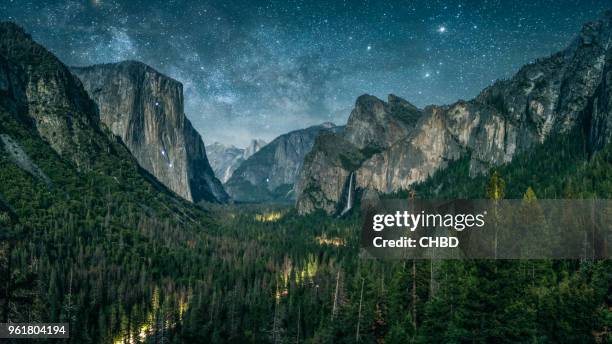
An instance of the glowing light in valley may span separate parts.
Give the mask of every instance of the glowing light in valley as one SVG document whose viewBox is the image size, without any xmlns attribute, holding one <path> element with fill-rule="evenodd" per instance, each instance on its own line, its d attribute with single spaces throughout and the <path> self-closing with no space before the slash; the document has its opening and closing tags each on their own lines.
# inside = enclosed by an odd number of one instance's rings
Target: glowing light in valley
<svg viewBox="0 0 612 344">
<path fill-rule="evenodd" d="M 282 216 L 281 212 L 271 212 L 267 213 L 261 214 L 256 214 L 255 216 L 255 220 L 259 222 L 274 222 L 279 220 Z"/>
<path fill-rule="evenodd" d="M 172 320 L 160 321 L 158 313 L 160 309 L 160 293 L 158 288 L 155 288 L 151 299 L 151 305 L 152 309 L 146 313 L 144 321 L 134 328 L 130 328 L 127 324 L 119 324 L 122 328 L 119 335 L 116 336 L 112 342 L 114 344 L 134 344 L 148 342 L 148 339 L 152 337 L 155 339 L 156 331 L 164 331 L 173 328 L 179 323 L 183 321 L 185 312 L 189 308 L 189 304 L 191 293 L 181 293 L 178 297 L 172 309 L 178 310 L 178 322 Z M 160 330 L 160 324 L 162 327 Z"/>
<path fill-rule="evenodd" d="M 314 279 L 317 274 L 318 268 L 319 263 L 317 258 L 310 253 L 304 266 L 300 273 L 297 273 L 295 277 L 297 282 L 295 283 L 300 284 L 307 281 L 314 285 Z"/>
<path fill-rule="evenodd" d="M 346 245 L 344 239 L 337 237 L 327 237 L 324 233 L 322 236 L 318 236 L 315 238 L 319 244 L 320 245 L 342 246 Z"/>
</svg>

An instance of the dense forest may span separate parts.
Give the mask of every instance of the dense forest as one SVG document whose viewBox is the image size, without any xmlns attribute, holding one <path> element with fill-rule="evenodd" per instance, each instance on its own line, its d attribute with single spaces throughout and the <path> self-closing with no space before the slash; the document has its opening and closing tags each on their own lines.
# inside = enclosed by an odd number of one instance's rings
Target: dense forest
<svg viewBox="0 0 612 344">
<path fill-rule="evenodd" d="M 2 225 L 0 253 L 0 313 L 4 322 L 70 322 L 70 343 L 445 343 L 603 343 L 612 341 L 612 264 L 607 261 L 380 261 L 360 258 L 359 234 L 361 221 L 357 210 L 341 219 L 319 213 L 299 217 L 291 207 L 268 205 L 193 205 L 179 200 L 161 185 L 146 182 L 147 174 L 127 158 L 123 164 L 102 155 L 93 171 L 78 171 L 8 114 L 2 113 L 0 130 L 14 136 L 47 177 L 26 173 L 4 155 L 0 155 L 0 218 Z M 467 157 L 454 162 L 414 188 L 388 197 L 447 198 L 487 198 L 493 185 L 497 195 L 507 198 L 535 197 L 546 198 L 609 198 L 612 193 L 612 146 L 593 154 L 585 149 L 580 133 L 554 138 L 484 176 L 469 178 Z"/>
<path fill-rule="evenodd" d="M 612 191 L 612 11 L 586 24 L 570 42 L 569 30 L 602 6 L 582 3 L 503 4 L 498 1 L 478 3 L 356 2 L 256 2 L 135 2 L 99 1 L 54 3 L 20 2 L 18 10 L 0 3 L 5 22 L 0 22 L 0 323 L 69 323 L 69 339 L 0 339 L 0 344 L 43 343 L 98 344 L 260 343 L 281 344 L 368 343 L 381 344 L 612 343 L 612 262 L 609 258 L 612 222 L 581 226 L 583 217 L 596 223 L 596 215 L 609 215 L 612 208 L 582 212 L 575 207 L 554 213 L 560 222 L 547 221 L 541 213 L 515 212 L 507 222 L 494 207 L 494 257 L 498 257 L 498 228 L 513 228 L 507 235 L 516 251 L 556 253 L 556 245 L 576 238 L 570 230 L 553 231 L 559 222 L 593 230 L 573 242 L 577 259 L 439 259 L 374 259 L 362 245 L 362 198 L 414 200 L 515 199 L 522 206 L 541 206 L 551 199 L 611 199 Z M 277 133 L 316 120 L 347 120 L 337 127 L 328 123 L 280 136 L 241 163 L 224 187 L 214 174 L 204 140 L 238 141 Z M 345 110 L 356 91 L 379 94 L 384 90 L 399 90 L 423 105 L 431 100 L 447 103 L 420 108 L 392 94 L 385 101 L 373 95 L 359 95 L 349 115 Z M 476 87 L 527 62 L 514 76 L 495 82 L 471 99 L 448 102 L 472 94 Z M 143 60 L 184 81 L 185 85 L 140 62 L 131 61 L 80 68 L 76 66 L 127 59 Z M 534 59 L 555 50 L 567 40 L 571 44 L 546 58 Z M 587 258 L 587 248 L 602 255 L 608 259 Z M 527 226 L 511 219 L 535 219 Z M 487 252 L 474 244 L 472 251 Z M 519 236 L 530 242 L 521 246 Z"/>
</svg>

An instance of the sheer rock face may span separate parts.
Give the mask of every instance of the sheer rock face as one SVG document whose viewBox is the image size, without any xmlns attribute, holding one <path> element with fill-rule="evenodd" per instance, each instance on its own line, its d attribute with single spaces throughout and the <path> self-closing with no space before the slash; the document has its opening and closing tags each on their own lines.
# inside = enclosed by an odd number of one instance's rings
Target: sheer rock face
<svg viewBox="0 0 612 344">
<path fill-rule="evenodd" d="M 363 149 L 367 147 L 380 148 L 385 148 L 396 142 L 406 136 L 408 130 L 421 115 L 421 111 L 408 102 L 394 95 L 389 95 L 387 103 L 373 96 L 367 95 L 362 95 L 357 100 L 354 108 L 347 123 L 345 136 L 348 141 L 352 143 L 359 149 Z"/>
<path fill-rule="evenodd" d="M 278 137 L 251 156 L 238 167 L 225 185 L 227 191 L 234 200 L 241 202 L 284 201 L 295 199 L 294 186 L 298 173 L 302 166 L 305 156 L 312 148 L 316 137 L 323 132 L 335 132 L 342 129 L 331 123 L 324 124 L 294 131 Z"/>
<path fill-rule="evenodd" d="M 228 146 L 218 142 L 206 146 L 206 149 L 212 169 L 217 177 L 222 183 L 226 183 L 235 171 L 244 161 L 257 152 L 267 143 L 262 140 L 252 140 L 248 147 L 244 148 L 238 148 L 232 145 Z"/>
<path fill-rule="evenodd" d="M 511 79 L 497 82 L 469 101 L 460 101 L 447 106 L 429 106 L 421 110 L 392 95 L 387 102 L 368 95 L 359 97 L 349 118 L 346 133 L 321 136 L 316 140 L 313 150 L 306 158 L 297 186 L 297 209 L 302 214 L 322 209 L 331 215 L 343 208 L 342 199 L 350 172 L 356 171 L 358 189 L 387 193 L 408 188 L 412 184 L 423 180 L 469 150 L 472 158 L 470 168 L 472 174 L 485 173 L 490 167 L 511 161 L 514 155 L 544 141 L 548 136 L 566 132 L 579 125 L 588 135 L 590 150 L 596 150 L 611 142 L 612 132 L 612 13 L 606 13 L 599 21 L 586 24 L 568 48 L 549 57 L 525 66 Z"/>
<path fill-rule="evenodd" d="M 120 137 L 136 158 L 140 165 L 152 174 L 165 185 L 182 197 L 190 201 L 228 202 L 228 197 L 221 184 L 214 175 L 207 158 L 204 144 L 201 137 L 184 114 L 182 84 L 139 62 L 127 61 L 119 63 L 98 65 L 72 69 L 73 73 L 80 78 L 85 88 L 98 107 L 101 121 L 109 127 L 114 134 Z"/>
</svg>

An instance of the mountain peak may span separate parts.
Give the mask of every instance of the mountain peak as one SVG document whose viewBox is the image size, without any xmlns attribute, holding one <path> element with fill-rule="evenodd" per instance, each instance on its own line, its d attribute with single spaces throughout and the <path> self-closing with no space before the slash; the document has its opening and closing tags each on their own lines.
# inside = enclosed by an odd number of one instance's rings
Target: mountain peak
<svg viewBox="0 0 612 344">
<path fill-rule="evenodd" d="M 159 71 L 153 67 L 143 62 L 135 60 L 122 60 L 124 61 L 97 64 L 86 66 L 74 66 L 70 69 L 75 72 L 96 70 L 98 71 L 105 70 L 109 73 L 133 73 L 134 75 L 138 75 L 148 73 L 161 77 L 168 82 L 175 83 L 180 89 L 184 88 L 181 82 Z"/>
<path fill-rule="evenodd" d="M 6 85 L 10 98 L 19 102 L 18 107 L 33 119 L 35 127 L 41 136 L 48 141 L 56 152 L 72 161 L 80 168 L 89 169 L 94 163 L 97 152 L 104 149 L 106 143 L 103 138 L 104 134 L 99 125 L 99 120 L 94 103 L 90 99 L 79 81 L 57 57 L 36 42 L 19 26 L 11 22 L 2 22 L 0 26 L 0 55 L 5 64 L 19 66 L 21 71 L 14 72 L 27 74 L 27 78 L 21 80 L 9 75 L 1 75 L 0 80 L 13 80 Z M 0 70 L 0 73 L 11 73 L 10 69 Z M 90 143 L 98 141 L 99 145 Z M 79 149 L 84 146 L 88 149 Z M 23 93 L 27 90 L 27 96 Z"/>
<path fill-rule="evenodd" d="M 598 18 L 597 20 L 584 24 L 580 32 L 579 37 L 582 41 L 582 43 L 587 45 L 592 44 L 601 44 L 606 46 L 610 44 L 610 39 L 612 32 L 612 11 L 608 11 Z"/>
<path fill-rule="evenodd" d="M 26 32 L 23 27 L 22 27 L 15 23 L 11 21 L 2 21 L 4 22 L 0 22 L 0 32 L 2 36 L 9 37 L 9 36 L 18 37 L 31 40 L 32 39 L 31 35 Z"/>
<path fill-rule="evenodd" d="M 346 184 L 354 177 L 357 188 L 387 193 L 410 188 L 413 183 L 422 181 L 466 152 L 470 151 L 469 173 L 474 175 L 488 171 L 491 167 L 510 162 L 517 153 L 524 152 L 543 142 L 551 136 L 564 134 L 579 126 L 586 135 L 588 150 L 595 151 L 612 142 L 612 85 L 608 82 L 612 77 L 612 60 L 610 54 L 612 39 L 612 12 L 607 12 L 598 20 L 585 24 L 576 38 L 567 49 L 524 66 L 511 78 L 499 81 L 486 88 L 474 99 L 441 106 L 428 106 L 422 111 L 395 95 L 389 95 L 388 104 L 368 94 L 359 97 L 349 118 L 344 135 L 336 135 L 332 145 L 317 145 L 306 158 L 299 183 L 297 208 L 301 214 L 320 208 L 332 214 L 346 192 Z M 335 158 L 340 150 L 343 157 L 350 156 L 352 160 Z"/>
<path fill-rule="evenodd" d="M 76 67 L 71 70 L 81 79 L 84 86 L 98 105 L 102 121 L 110 128 L 113 133 L 121 138 L 141 165 L 169 188 L 184 198 L 193 202 L 206 201 L 226 202 L 228 198 L 220 182 L 216 179 L 207 159 L 204 144 L 201 137 L 184 114 L 183 88 L 181 83 L 138 61 L 122 61 L 124 62 L 102 64 L 86 67 Z"/>
<path fill-rule="evenodd" d="M 418 109 L 417 107 L 408 101 L 400 97 L 393 94 L 389 94 L 388 97 L 388 104 L 392 106 L 401 106 L 411 110 L 417 111 Z"/>
<path fill-rule="evenodd" d="M 356 109 L 358 107 L 371 107 L 384 104 L 384 101 L 383 101 L 377 97 L 369 94 L 364 94 L 359 96 L 356 100 L 355 105 Z"/>
<path fill-rule="evenodd" d="M 277 137 L 239 165 L 225 184 L 227 190 L 234 200 L 241 202 L 282 201 L 292 200 L 295 196 L 294 191 L 294 184 L 298 178 L 298 174 L 301 169 L 306 154 L 311 151 L 316 137 L 325 132 L 336 132 L 339 128 L 330 123 L 311 126 L 303 129 L 295 130 Z"/>
<path fill-rule="evenodd" d="M 266 145 L 266 141 L 259 139 L 252 139 L 247 147 L 243 148 L 238 148 L 233 145 L 226 145 L 216 142 L 211 145 L 206 146 L 207 155 L 208 155 L 211 166 L 216 176 L 222 183 L 226 183 L 230 178 L 238 167 L 246 160 Z"/>
<path fill-rule="evenodd" d="M 266 145 L 266 141 L 259 139 L 252 139 L 248 146 L 244 149 L 243 158 L 247 159 L 251 156 L 257 152 L 263 147 Z"/>
</svg>

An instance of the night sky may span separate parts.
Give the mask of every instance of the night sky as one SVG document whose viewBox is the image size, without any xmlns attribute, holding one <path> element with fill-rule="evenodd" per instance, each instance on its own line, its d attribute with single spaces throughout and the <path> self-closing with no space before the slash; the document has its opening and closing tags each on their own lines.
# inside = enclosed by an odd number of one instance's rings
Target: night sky
<svg viewBox="0 0 612 344">
<path fill-rule="evenodd" d="M 208 144 L 214 141 L 243 145 L 253 138 L 271 139 L 284 132 L 327 121 L 344 125 L 357 96 L 366 92 L 386 99 L 387 94 L 394 93 L 418 105 L 450 103 L 460 98 L 469 99 L 496 79 L 509 77 L 524 64 L 562 49 L 576 34 L 584 22 L 596 19 L 605 9 L 612 9 L 612 1 L 593 0 L 589 1 L 328 1 L 177 1 L 166 0 L 126 1 L 47 1 L 3 0 L 0 4 L 0 19 L 16 21 L 68 65 L 85 65 L 130 59 L 139 60 L 182 82 L 185 89 L 186 113 Z"/>
</svg>

